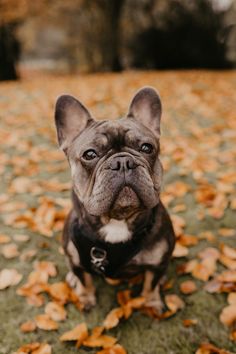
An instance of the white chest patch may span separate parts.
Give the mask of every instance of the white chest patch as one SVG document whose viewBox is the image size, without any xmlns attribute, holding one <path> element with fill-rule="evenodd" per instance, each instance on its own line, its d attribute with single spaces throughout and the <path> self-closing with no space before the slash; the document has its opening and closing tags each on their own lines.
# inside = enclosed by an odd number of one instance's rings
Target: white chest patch
<svg viewBox="0 0 236 354">
<path fill-rule="evenodd" d="M 131 237 L 131 233 L 128 228 L 127 223 L 123 220 L 110 219 L 110 221 L 99 230 L 99 233 L 103 238 L 106 242 L 115 243 L 124 242 L 130 239 Z"/>
<path fill-rule="evenodd" d="M 156 244 L 151 250 L 146 250 L 142 251 L 135 256 L 132 260 L 135 264 L 143 264 L 156 266 L 160 264 L 163 258 L 163 257 L 167 250 L 168 246 L 166 240 L 162 240 Z"/>
</svg>

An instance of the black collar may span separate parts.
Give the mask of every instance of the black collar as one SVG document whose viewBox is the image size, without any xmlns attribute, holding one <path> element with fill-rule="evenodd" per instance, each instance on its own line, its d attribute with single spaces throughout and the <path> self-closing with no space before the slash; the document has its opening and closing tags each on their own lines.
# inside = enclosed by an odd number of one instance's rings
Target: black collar
<svg viewBox="0 0 236 354">
<path fill-rule="evenodd" d="M 131 239 L 125 242 L 114 243 L 106 242 L 98 238 L 93 232 L 89 232 L 83 228 L 83 225 L 79 225 L 78 220 L 76 220 L 73 225 L 72 236 L 72 241 L 78 250 L 80 258 L 80 264 L 83 269 L 88 272 L 101 274 L 107 277 L 117 277 L 122 266 L 128 263 L 130 259 L 136 255 L 141 249 L 145 236 L 150 230 L 154 222 L 152 222 L 146 227 L 139 228 L 133 235 Z"/>
</svg>

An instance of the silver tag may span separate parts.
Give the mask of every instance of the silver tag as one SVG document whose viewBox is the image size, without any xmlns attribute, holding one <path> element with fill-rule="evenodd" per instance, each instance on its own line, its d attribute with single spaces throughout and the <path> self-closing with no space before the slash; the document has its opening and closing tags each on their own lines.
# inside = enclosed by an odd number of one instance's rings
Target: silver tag
<svg viewBox="0 0 236 354">
<path fill-rule="evenodd" d="M 104 273 L 105 271 L 105 267 L 108 263 L 108 260 L 106 259 L 107 255 L 107 252 L 104 250 L 100 248 L 96 247 L 92 247 L 90 253 L 91 258 L 91 262 L 95 271 L 99 273 Z"/>
</svg>

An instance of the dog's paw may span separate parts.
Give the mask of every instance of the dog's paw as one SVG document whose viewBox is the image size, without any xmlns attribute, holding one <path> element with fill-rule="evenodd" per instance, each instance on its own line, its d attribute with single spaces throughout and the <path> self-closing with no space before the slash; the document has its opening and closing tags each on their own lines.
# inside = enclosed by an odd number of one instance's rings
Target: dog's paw
<svg viewBox="0 0 236 354">
<path fill-rule="evenodd" d="M 90 287 L 86 288 L 82 283 L 78 277 L 77 277 L 73 272 L 69 271 L 66 277 L 66 281 L 69 285 L 72 289 L 73 288 L 76 294 L 79 298 L 80 302 L 85 310 L 87 311 L 89 310 L 96 305 L 95 287 L 94 289 L 94 287 L 90 285 Z"/>
<path fill-rule="evenodd" d="M 148 294 L 147 294 L 144 296 L 146 300 L 145 303 L 145 307 L 150 307 L 155 309 L 158 314 L 161 314 L 163 311 L 165 307 L 165 306 L 160 297 L 161 296 L 155 296 L 157 295 L 153 292 Z"/>
</svg>

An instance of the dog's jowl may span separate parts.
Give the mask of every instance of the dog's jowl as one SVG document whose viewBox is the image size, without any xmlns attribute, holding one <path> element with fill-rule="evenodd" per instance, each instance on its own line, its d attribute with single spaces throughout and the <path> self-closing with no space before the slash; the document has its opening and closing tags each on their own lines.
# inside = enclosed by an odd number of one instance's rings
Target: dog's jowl
<svg viewBox="0 0 236 354">
<path fill-rule="evenodd" d="M 67 276 L 68 283 L 74 288 L 87 309 L 96 304 L 95 291 L 91 275 L 95 274 L 114 279 L 126 279 L 144 271 L 144 279 L 142 295 L 146 297 L 146 305 L 154 307 L 160 311 L 162 306 L 159 293 L 159 283 L 165 272 L 174 247 L 175 237 L 170 219 L 160 199 L 160 193 L 162 177 L 162 168 L 159 158 L 159 150 L 161 107 L 161 102 L 158 93 L 152 88 L 146 87 L 137 92 L 131 103 L 127 114 L 124 118 L 113 121 L 108 120 L 96 121 L 79 101 L 72 96 L 64 95 L 57 99 L 55 117 L 59 144 L 67 157 L 71 170 L 73 187 L 72 194 L 73 206 L 65 224 L 63 237 L 64 249 L 69 261 L 70 270 Z"/>
</svg>

